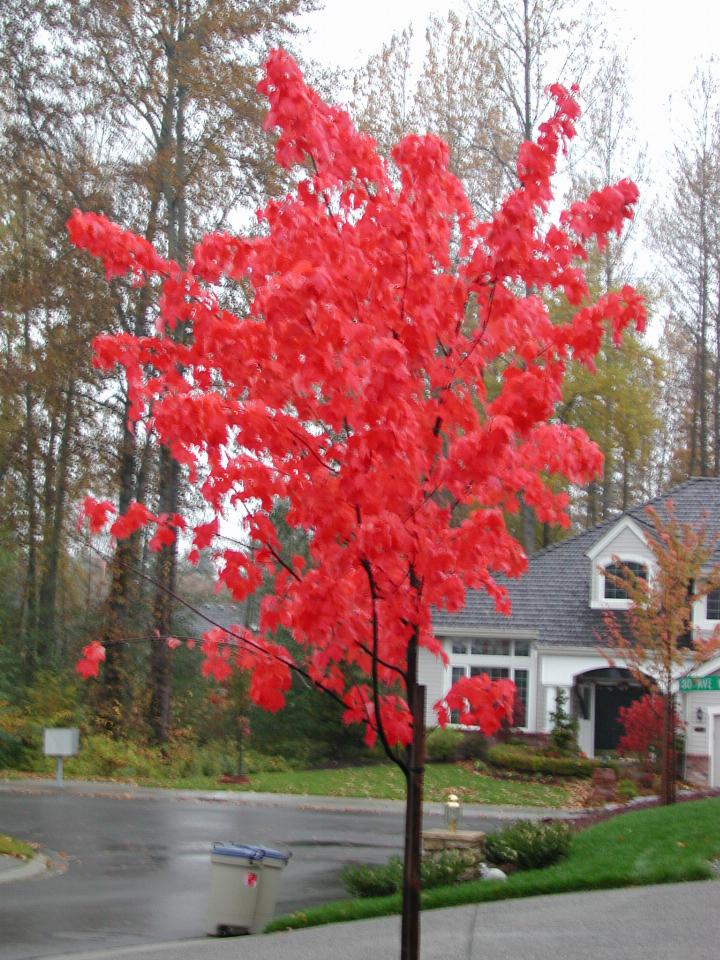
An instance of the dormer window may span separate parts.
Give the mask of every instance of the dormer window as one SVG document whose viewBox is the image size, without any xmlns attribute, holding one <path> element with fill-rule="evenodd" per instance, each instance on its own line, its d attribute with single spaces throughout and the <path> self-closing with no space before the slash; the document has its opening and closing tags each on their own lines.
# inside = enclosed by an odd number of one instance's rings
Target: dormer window
<svg viewBox="0 0 720 960">
<path fill-rule="evenodd" d="M 629 571 L 648 582 L 652 578 L 654 567 L 652 554 L 647 546 L 643 531 L 632 517 L 626 516 L 621 518 L 605 532 L 604 536 L 597 540 L 585 554 L 590 563 L 590 606 L 594 609 L 625 610 L 631 606 L 631 602 L 623 583 L 614 582 L 611 578 L 623 578 Z"/>
<path fill-rule="evenodd" d="M 613 562 L 604 567 L 604 599 L 609 600 L 629 600 L 628 595 L 619 583 L 612 578 L 617 577 L 621 579 L 627 577 L 628 573 L 647 581 L 648 575 L 647 565 L 637 561 L 629 561 L 625 562 Z"/>
</svg>

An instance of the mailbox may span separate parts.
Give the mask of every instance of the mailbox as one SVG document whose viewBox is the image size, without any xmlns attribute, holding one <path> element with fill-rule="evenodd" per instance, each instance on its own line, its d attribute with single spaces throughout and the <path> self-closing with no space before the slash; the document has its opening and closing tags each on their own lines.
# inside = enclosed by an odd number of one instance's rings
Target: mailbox
<svg viewBox="0 0 720 960">
<path fill-rule="evenodd" d="M 63 758 L 74 756 L 79 752 L 79 728 L 44 728 L 44 754 L 55 758 L 56 770 L 56 782 L 59 787 L 63 784 Z"/>
<path fill-rule="evenodd" d="M 64 757 L 75 756 L 79 750 L 79 728 L 46 728 L 44 731 L 44 755 L 54 757 Z"/>
</svg>

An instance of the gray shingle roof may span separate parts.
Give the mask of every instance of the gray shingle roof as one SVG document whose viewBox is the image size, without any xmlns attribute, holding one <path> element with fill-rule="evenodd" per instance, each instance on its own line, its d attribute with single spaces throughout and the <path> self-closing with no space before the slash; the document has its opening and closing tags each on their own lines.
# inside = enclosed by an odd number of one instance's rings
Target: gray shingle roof
<svg viewBox="0 0 720 960">
<path fill-rule="evenodd" d="M 664 494 L 601 523 L 587 531 L 541 550 L 530 558 L 528 572 L 518 581 L 497 578 L 507 587 L 512 603 L 511 616 L 495 613 L 493 602 L 481 591 L 468 591 L 464 608 L 454 614 L 436 610 L 433 619 L 436 630 L 441 634 L 443 628 L 491 628 L 499 633 L 521 629 L 537 631 L 538 643 L 566 646 L 596 645 L 602 633 L 602 611 L 589 608 L 591 563 L 586 554 L 624 516 L 631 516 L 645 531 L 652 532 L 652 524 L 644 511 L 646 506 L 652 505 L 661 516 L 665 514 L 668 501 L 672 501 L 675 515 L 680 522 L 699 523 L 704 514 L 709 538 L 720 534 L 720 478 L 692 478 Z M 716 547 L 712 562 L 720 562 L 720 547 Z"/>
</svg>

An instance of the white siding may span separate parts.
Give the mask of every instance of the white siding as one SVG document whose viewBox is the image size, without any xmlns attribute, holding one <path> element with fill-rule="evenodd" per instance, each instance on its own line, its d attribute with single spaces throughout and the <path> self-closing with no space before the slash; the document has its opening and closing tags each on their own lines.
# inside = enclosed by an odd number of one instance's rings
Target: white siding
<svg viewBox="0 0 720 960">
<path fill-rule="evenodd" d="M 720 709 L 720 691 L 697 691 L 685 695 L 685 707 L 683 711 L 683 719 L 686 725 L 686 752 L 690 755 L 699 756 L 709 754 L 709 729 L 710 719 L 709 710 L 713 708 Z M 697 708 L 702 709 L 703 717 L 701 722 L 697 721 Z"/>
<path fill-rule="evenodd" d="M 544 686 L 538 683 L 538 687 L 539 691 L 537 699 L 538 708 L 536 712 L 536 719 L 535 732 L 545 732 L 546 724 L 546 719 L 551 708 L 549 704 L 554 702 L 555 688 Z"/>
<path fill-rule="evenodd" d="M 577 675 L 590 670 L 609 667 L 607 659 L 599 654 L 565 654 L 557 655 L 543 654 L 542 649 L 539 654 L 541 683 L 545 686 L 558 687 L 556 686 L 572 687 L 574 679 Z"/>
<path fill-rule="evenodd" d="M 652 554 L 643 540 L 632 530 L 626 527 L 620 531 L 616 537 L 609 543 L 603 551 L 603 555 L 607 555 L 611 556 L 616 555 L 622 558 L 623 554 L 637 554 L 647 557 L 648 561 L 652 558 Z"/>
<path fill-rule="evenodd" d="M 529 712 L 528 723 L 528 729 L 534 732 L 542 730 L 542 719 L 545 707 L 543 696 L 543 689 L 540 674 L 540 659 L 541 655 L 535 646 L 532 652 L 531 683 L 531 695 L 530 700 L 532 709 L 532 713 Z"/>
<path fill-rule="evenodd" d="M 437 726 L 437 718 L 433 706 L 444 694 L 449 685 L 445 679 L 446 669 L 441 661 L 433 656 L 428 650 L 421 648 L 419 652 L 418 663 L 418 675 L 419 683 L 426 686 L 426 711 L 425 716 L 427 729 Z"/>
</svg>

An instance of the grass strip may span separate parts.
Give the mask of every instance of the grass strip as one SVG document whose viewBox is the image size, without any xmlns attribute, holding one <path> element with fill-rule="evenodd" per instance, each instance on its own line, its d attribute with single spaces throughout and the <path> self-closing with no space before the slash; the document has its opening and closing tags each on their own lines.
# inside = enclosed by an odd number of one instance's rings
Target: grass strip
<svg viewBox="0 0 720 960">
<path fill-rule="evenodd" d="M 517 873 L 502 881 L 473 881 L 455 886 L 435 888 L 422 893 L 422 906 L 424 910 L 506 899 L 567 892 L 709 879 L 715 876 L 710 861 L 720 856 L 720 798 L 713 798 L 667 807 L 660 807 L 622 814 L 575 834 L 568 858 L 548 868 Z M 265 932 L 270 932 L 352 920 L 373 918 L 400 912 L 400 895 L 387 897 L 333 902 L 278 918 L 268 925 Z"/>
<path fill-rule="evenodd" d="M 25 860 L 29 860 L 35 858 L 35 852 L 31 846 L 26 843 L 3 834 L 0 834 L 0 855 L 6 855 Z"/>
<path fill-rule="evenodd" d="M 256 772 L 252 773 L 248 784 L 223 784 L 216 777 L 196 775 L 187 776 L 168 770 L 167 774 L 144 775 L 122 770 L 105 777 L 94 775 L 93 771 L 76 765 L 69 761 L 65 769 L 66 779 L 109 780 L 113 782 L 127 782 L 147 787 L 213 791 L 239 791 L 298 795 L 405 800 L 404 778 L 394 765 L 384 764 L 326 769 Z M 497 779 L 456 763 L 428 764 L 425 770 L 424 800 L 443 803 L 448 791 L 460 793 L 465 803 L 561 808 L 568 803 L 569 793 L 563 786 L 529 781 Z M 15 779 L 29 775 L 16 771 L 3 771 L 2 779 Z"/>
<path fill-rule="evenodd" d="M 403 800 L 405 796 L 405 785 L 402 776 L 394 766 L 379 764 L 370 766 L 278 772 L 262 772 L 250 774 L 250 784 L 229 786 L 234 790 L 303 795 Z M 496 779 L 455 764 L 430 764 L 425 769 L 424 800 L 439 802 L 445 801 L 447 790 L 461 792 L 464 802 L 497 805 L 515 805 L 559 808 L 567 803 L 569 793 L 561 786 L 531 782 Z M 138 782 L 148 786 L 171 786 L 182 789 L 222 789 L 224 785 L 210 779 L 173 778 L 172 783 L 164 783 L 138 777 Z"/>
</svg>

